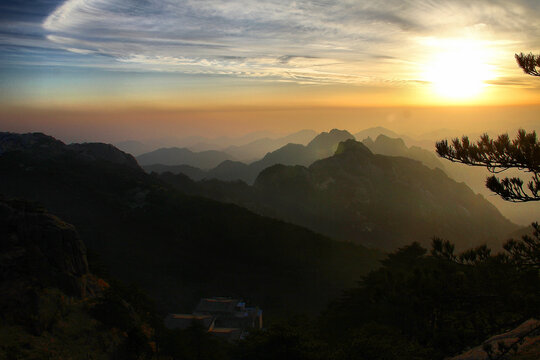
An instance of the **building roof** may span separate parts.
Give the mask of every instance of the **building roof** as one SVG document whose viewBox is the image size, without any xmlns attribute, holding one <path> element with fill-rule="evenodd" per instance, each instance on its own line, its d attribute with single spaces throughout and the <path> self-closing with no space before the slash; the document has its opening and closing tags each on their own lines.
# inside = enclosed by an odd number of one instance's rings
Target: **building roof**
<svg viewBox="0 0 540 360">
<path fill-rule="evenodd" d="M 239 299 L 225 298 L 202 298 L 194 311 L 198 314 L 205 313 L 227 313 L 234 312 L 237 305 L 241 302 Z"/>
<path fill-rule="evenodd" d="M 242 329 L 236 328 L 213 328 L 209 330 L 209 333 L 227 340 L 228 341 L 232 342 L 240 340 L 242 337 L 243 332 Z"/>
<path fill-rule="evenodd" d="M 203 328 L 208 329 L 211 327 L 214 320 L 212 315 L 205 315 L 183 314 L 169 314 L 164 321 L 165 326 L 170 329 L 187 329 L 195 323 L 202 324 Z"/>
<path fill-rule="evenodd" d="M 170 318 L 175 319 L 180 319 L 199 320 L 203 320 L 208 319 L 213 317 L 210 315 L 205 315 L 185 314 L 169 314 Z"/>
<path fill-rule="evenodd" d="M 221 333 L 225 334 L 241 331 L 241 329 L 237 328 L 214 328 L 208 331 L 211 333 Z"/>
</svg>

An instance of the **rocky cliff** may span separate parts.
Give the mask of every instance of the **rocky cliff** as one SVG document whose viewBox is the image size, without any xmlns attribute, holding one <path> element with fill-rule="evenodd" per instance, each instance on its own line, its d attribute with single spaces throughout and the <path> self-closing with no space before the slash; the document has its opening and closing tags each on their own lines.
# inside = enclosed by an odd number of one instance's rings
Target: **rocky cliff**
<svg viewBox="0 0 540 360">
<path fill-rule="evenodd" d="M 83 297 L 93 292 L 92 287 L 88 283 L 87 278 L 89 274 L 85 246 L 80 239 L 73 226 L 62 221 L 56 217 L 47 213 L 38 207 L 27 202 L 13 200 L 9 201 L 0 199 L 0 313 L 6 316 L 25 316 L 35 311 L 35 300 L 41 290 L 47 287 L 52 287 L 60 289 L 67 294 L 78 297 Z"/>
</svg>

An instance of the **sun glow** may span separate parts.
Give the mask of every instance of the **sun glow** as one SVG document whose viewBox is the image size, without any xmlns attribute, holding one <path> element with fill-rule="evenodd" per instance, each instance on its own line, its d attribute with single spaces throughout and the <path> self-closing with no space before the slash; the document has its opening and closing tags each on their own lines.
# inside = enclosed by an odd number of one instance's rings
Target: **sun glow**
<svg viewBox="0 0 540 360">
<path fill-rule="evenodd" d="M 481 43 L 466 41 L 454 41 L 450 43 L 438 44 L 440 49 L 425 66 L 424 80 L 431 83 L 433 91 L 440 97 L 465 100 L 473 98 L 479 95 L 487 85 L 485 81 L 495 79 L 494 68 L 488 61 L 490 58 L 489 50 L 481 45 Z"/>
</svg>

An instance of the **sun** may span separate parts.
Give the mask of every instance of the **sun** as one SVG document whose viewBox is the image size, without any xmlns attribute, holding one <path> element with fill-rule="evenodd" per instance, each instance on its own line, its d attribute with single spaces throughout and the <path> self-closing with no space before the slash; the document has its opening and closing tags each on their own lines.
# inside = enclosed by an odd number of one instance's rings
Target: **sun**
<svg viewBox="0 0 540 360">
<path fill-rule="evenodd" d="M 469 43 L 465 42 L 459 46 L 454 46 L 441 52 L 434 54 L 429 63 L 425 65 L 425 70 L 424 79 L 431 84 L 434 92 L 440 97 L 456 99 L 468 99 L 473 98 L 479 95 L 487 85 L 486 81 L 494 78 L 493 68 L 488 62 L 488 51 L 483 50 L 482 47 L 474 47 Z"/>
</svg>

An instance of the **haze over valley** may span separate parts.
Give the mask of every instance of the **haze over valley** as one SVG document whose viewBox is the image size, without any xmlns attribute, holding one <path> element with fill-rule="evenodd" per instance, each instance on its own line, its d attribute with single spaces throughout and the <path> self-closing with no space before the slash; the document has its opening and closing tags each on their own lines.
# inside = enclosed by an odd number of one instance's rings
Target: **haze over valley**
<svg viewBox="0 0 540 360">
<path fill-rule="evenodd" d="M 138 142 L 138 148 L 133 148 L 132 143 L 118 143 L 119 148 L 132 153 L 147 172 L 183 174 L 196 181 L 216 179 L 226 181 L 240 180 L 252 185 L 262 170 L 276 164 L 309 166 L 315 161 L 333 155 L 340 141 L 352 138 L 364 143 L 374 154 L 403 157 L 419 161 L 430 169 L 439 168 L 455 181 L 464 183 L 476 193 L 482 195 L 498 209 L 503 215 L 516 224 L 527 225 L 536 219 L 537 204 L 514 204 L 506 202 L 493 195 L 483 184 L 490 173 L 485 169 L 464 167 L 440 158 L 436 155 L 434 145 L 437 140 L 464 136 L 458 130 L 440 129 L 416 137 L 400 134 L 383 127 L 366 128 L 354 134 L 344 131 L 333 130 L 319 136 L 314 130 L 303 130 L 281 137 L 268 137 L 268 133 L 252 133 L 237 139 L 224 137 L 213 139 L 196 137 L 169 139 L 166 147 L 161 147 L 157 144 Z M 141 154 L 141 149 L 151 150 L 154 146 L 158 149 Z M 239 142 L 239 146 L 229 145 L 235 141 Z M 205 150 L 200 150 L 203 143 Z M 259 158 L 252 158 L 259 153 Z"/>
</svg>

